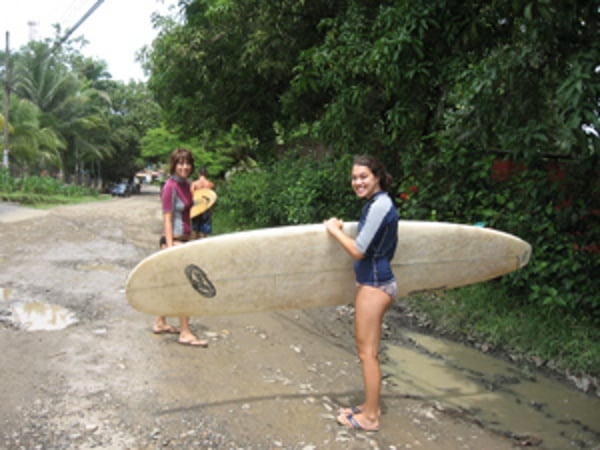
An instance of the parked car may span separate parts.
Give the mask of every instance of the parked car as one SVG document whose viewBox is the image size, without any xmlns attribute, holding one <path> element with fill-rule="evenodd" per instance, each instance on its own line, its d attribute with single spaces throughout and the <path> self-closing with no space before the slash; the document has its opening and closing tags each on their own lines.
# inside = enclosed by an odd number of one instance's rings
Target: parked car
<svg viewBox="0 0 600 450">
<path fill-rule="evenodd" d="M 131 194 L 131 190 L 129 185 L 126 183 L 117 183 L 111 190 L 111 196 L 127 197 Z"/>
</svg>

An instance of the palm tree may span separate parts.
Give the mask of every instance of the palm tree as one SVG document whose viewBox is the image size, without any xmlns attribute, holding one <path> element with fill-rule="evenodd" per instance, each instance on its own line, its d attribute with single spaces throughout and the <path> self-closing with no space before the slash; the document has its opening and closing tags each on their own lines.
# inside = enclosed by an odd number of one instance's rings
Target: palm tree
<svg viewBox="0 0 600 450">
<path fill-rule="evenodd" d="M 20 97 L 29 100 L 41 110 L 40 123 L 41 128 L 50 128 L 62 144 L 58 147 L 60 158 L 60 165 L 65 183 L 69 181 L 73 172 L 82 174 L 84 161 L 100 159 L 110 154 L 111 149 L 106 138 L 108 122 L 102 109 L 107 110 L 106 98 L 97 90 L 88 86 L 87 80 L 71 69 L 66 61 L 52 55 L 48 56 L 47 44 L 32 42 L 18 60 L 15 69 L 15 90 Z"/>
</svg>

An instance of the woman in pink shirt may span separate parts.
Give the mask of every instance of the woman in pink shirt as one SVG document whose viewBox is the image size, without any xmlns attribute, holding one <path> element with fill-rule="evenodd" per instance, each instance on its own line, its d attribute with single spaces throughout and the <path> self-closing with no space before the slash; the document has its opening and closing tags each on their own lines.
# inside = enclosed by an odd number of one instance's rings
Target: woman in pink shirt
<svg viewBox="0 0 600 450">
<path fill-rule="evenodd" d="M 170 176 L 161 191 L 163 218 L 163 234 L 160 241 L 161 248 L 167 248 L 185 243 L 191 239 L 190 210 L 193 204 L 193 199 L 188 179 L 194 168 L 193 156 L 189 150 L 182 148 L 177 148 L 172 153 L 170 159 Z M 180 328 L 173 327 L 168 324 L 165 316 L 158 316 L 152 330 L 157 334 L 168 333 L 179 334 L 178 343 L 185 345 L 207 347 L 208 343 L 206 340 L 197 338 L 190 329 L 188 316 L 180 316 Z"/>
</svg>

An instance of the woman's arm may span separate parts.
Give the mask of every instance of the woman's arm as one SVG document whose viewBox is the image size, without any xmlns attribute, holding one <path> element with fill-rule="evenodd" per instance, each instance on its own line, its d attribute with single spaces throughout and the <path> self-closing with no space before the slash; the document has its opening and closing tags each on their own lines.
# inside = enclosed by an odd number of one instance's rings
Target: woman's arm
<svg viewBox="0 0 600 450">
<path fill-rule="evenodd" d="M 355 243 L 354 239 L 349 236 L 343 232 L 343 222 L 336 218 L 331 218 L 325 222 L 326 229 L 338 242 L 354 259 L 359 260 L 364 258 L 364 254 L 357 249 Z"/>
<path fill-rule="evenodd" d="M 163 225 L 164 235 L 166 242 L 166 246 L 171 248 L 174 244 L 173 235 L 173 214 L 169 212 L 163 212 Z"/>
</svg>

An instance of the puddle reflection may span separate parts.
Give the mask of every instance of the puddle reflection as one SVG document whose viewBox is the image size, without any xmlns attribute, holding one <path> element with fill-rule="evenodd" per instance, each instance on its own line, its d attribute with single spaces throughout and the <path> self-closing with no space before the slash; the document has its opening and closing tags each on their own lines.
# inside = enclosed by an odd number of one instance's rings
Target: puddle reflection
<svg viewBox="0 0 600 450">
<path fill-rule="evenodd" d="M 36 331 L 45 330 L 47 331 L 60 330 L 78 322 L 76 315 L 71 311 L 66 308 L 60 306 L 34 301 L 27 302 L 16 302 L 11 304 L 9 308 L 10 312 L 9 317 L 13 324 L 22 329 L 28 331 Z"/>
</svg>

